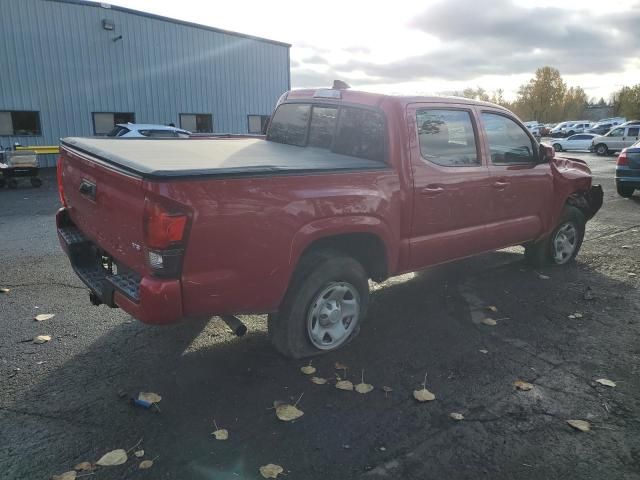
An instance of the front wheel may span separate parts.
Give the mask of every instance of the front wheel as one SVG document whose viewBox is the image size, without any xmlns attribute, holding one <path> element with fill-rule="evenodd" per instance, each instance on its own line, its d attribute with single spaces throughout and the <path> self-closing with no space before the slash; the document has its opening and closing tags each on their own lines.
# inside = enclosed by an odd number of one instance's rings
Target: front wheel
<svg viewBox="0 0 640 480">
<path fill-rule="evenodd" d="M 554 146 L 553 147 L 556 152 L 560 152 L 562 151 L 562 147 L 561 144 L 557 143 L 556 143 L 552 145 Z"/>
<path fill-rule="evenodd" d="M 577 255 L 581 247 L 584 237 L 586 222 L 585 215 L 578 209 L 571 206 L 565 206 L 562 215 L 558 224 L 551 234 L 542 240 L 525 245 L 525 257 L 528 262 L 535 266 L 542 266 L 550 264 L 563 265 L 573 261 Z"/>
<path fill-rule="evenodd" d="M 608 149 L 607 145 L 603 144 L 598 144 L 595 149 L 597 155 L 602 156 L 607 155 L 608 151 Z"/>
<path fill-rule="evenodd" d="M 616 187 L 617 189 L 617 193 L 621 196 L 625 198 L 630 198 L 633 194 L 635 189 L 632 187 L 630 187 L 622 185 L 618 185 Z"/>
<path fill-rule="evenodd" d="M 354 259 L 339 252 L 325 250 L 308 253 L 303 257 L 291 280 L 290 287 L 278 312 L 268 316 L 268 327 L 270 340 L 276 349 L 286 357 L 301 358 L 333 351 L 344 345 L 359 332 L 360 324 L 366 313 L 369 301 L 368 276 L 362 265 Z"/>
</svg>

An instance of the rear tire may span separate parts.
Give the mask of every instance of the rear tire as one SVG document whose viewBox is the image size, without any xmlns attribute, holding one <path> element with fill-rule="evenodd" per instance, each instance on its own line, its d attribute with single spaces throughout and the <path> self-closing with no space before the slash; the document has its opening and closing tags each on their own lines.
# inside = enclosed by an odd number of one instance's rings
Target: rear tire
<svg viewBox="0 0 640 480">
<path fill-rule="evenodd" d="M 621 196 L 625 198 L 631 198 L 635 190 L 635 188 L 621 185 L 616 185 L 617 193 Z"/>
<path fill-rule="evenodd" d="M 559 143 L 555 143 L 553 146 L 553 147 L 556 152 L 560 152 L 562 151 L 562 147 Z"/>
<path fill-rule="evenodd" d="M 346 344 L 358 334 L 360 325 L 366 314 L 369 301 L 369 289 L 367 273 L 361 264 L 354 259 L 339 252 L 330 250 L 322 250 L 304 254 L 292 278 L 287 292 L 278 313 L 268 315 L 268 327 L 269 337 L 274 347 L 283 355 L 293 358 L 301 358 L 330 352 Z"/>
<path fill-rule="evenodd" d="M 546 265 L 564 265 L 573 261 L 577 255 L 581 247 L 584 237 L 586 222 L 584 214 L 578 208 L 567 205 L 564 209 L 558 224 L 550 235 L 539 241 L 525 245 L 525 258 L 527 262 L 534 266 L 539 267 Z"/>
<path fill-rule="evenodd" d="M 41 179 L 36 177 L 32 177 L 30 180 L 31 184 L 34 188 L 38 188 L 41 187 L 42 183 L 42 181 Z"/>
<path fill-rule="evenodd" d="M 595 148 L 596 154 L 600 156 L 604 156 L 608 154 L 608 148 L 606 144 L 598 144 Z"/>
</svg>

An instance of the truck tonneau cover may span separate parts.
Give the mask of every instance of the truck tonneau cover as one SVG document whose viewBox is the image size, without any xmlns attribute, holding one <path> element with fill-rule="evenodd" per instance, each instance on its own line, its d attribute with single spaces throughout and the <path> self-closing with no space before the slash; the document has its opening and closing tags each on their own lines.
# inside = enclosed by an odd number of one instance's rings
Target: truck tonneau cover
<svg viewBox="0 0 640 480">
<path fill-rule="evenodd" d="M 62 145 L 87 154 L 103 161 L 145 177 L 156 178 L 197 176 L 202 175 L 225 176 L 265 175 L 271 173 L 317 173 L 329 171 L 378 169 L 388 168 L 385 163 L 333 153 L 325 149 L 309 147 L 305 148 L 277 143 L 255 138 L 216 139 L 115 139 L 96 137 L 70 137 L 61 140 Z"/>
</svg>

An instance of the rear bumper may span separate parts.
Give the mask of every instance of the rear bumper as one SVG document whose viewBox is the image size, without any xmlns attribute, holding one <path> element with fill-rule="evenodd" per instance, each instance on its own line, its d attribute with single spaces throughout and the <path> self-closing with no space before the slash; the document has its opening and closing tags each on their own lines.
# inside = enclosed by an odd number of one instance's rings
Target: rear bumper
<svg viewBox="0 0 640 480">
<path fill-rule="evenodd" d="M 108 256 L 108 252 L 103 251 L 80 231 L 72 222 L 65 208 L 61 208 L 56 215 L 57 232 L 61 246 L 69 258 L 72 267 L 78 276 L 88 287 L 92 295 L 92 301 L 96 304 L 103 303 L 113 308 L 119 307 L 140 321 L 151 324 L 167 324 L 179 322 L 183 319 L 181 286 L 179 280 L 171 279 L 160 279 L 149 276 L 142 276 L 122 265 L 116 265 L 117 272 L 104 266 L 103 258 Z"/>
<path fill-rule="evenodd" d="M 627 187 L 640 188 L 640 169 L 631 168 L 624 166 L 623 167 L 617 166 L 615 174 L 615 180 L 617 185 L 622 185 Z"/>
</svg>

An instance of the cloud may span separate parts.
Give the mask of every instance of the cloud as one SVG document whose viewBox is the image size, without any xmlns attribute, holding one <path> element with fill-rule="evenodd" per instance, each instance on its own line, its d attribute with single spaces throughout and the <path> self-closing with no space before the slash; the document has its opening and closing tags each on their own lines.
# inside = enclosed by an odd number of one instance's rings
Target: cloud
<svg viewBox="0 0 640 480">
<path fill-rule="evenodd" d="M 509 75 L 533 72 L 536 68 L 546 65 L 554 66 L 564 74 L 577 74 L 621 72 L 637 55 L 637 40 L 640 36 L 640 8 L 624 12 L 596 15 L 586 10 L 569 10 L 556 7 L 521 7 L 508 0 L 494 0 L 490 3 L 476 0 L 447 0 L 434 5 L 411 21 L 409 27 L 425 33 L 425 53 L 383 64 L 356 58 L 338 65 L 332 65 L 333 70 L 348 76 L 358 72 L 379 83 L 387 83 L 435 78 L 449 80 L 469 80 L 484 75 Z"/>
<path fill-rule="evenodd" d="M 327 59 L 320 55 L 316 54 L 314 54 L 309 57 L 305 58 L 301 61 L 301 63 L 306 64 L 319 64 L 323 65 L 329 63 Z"/>
</svg>

